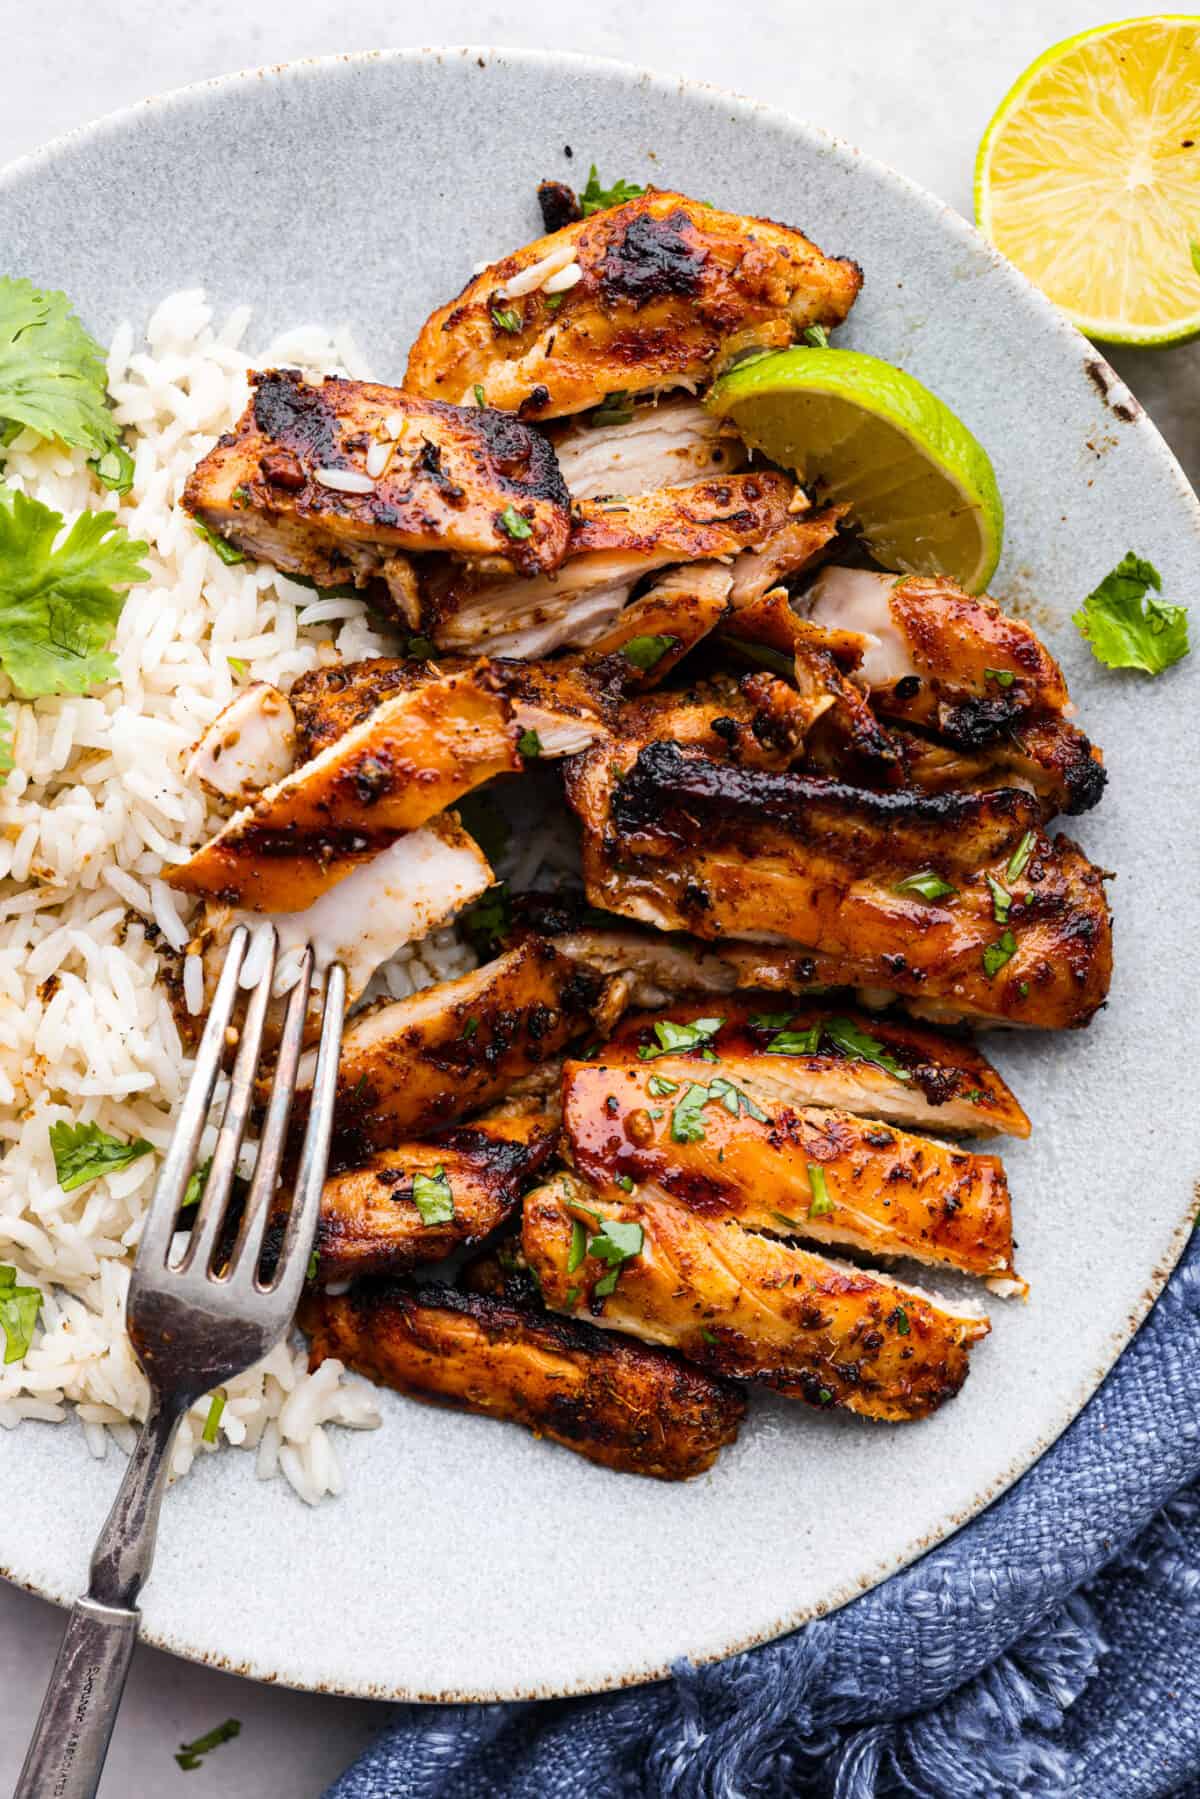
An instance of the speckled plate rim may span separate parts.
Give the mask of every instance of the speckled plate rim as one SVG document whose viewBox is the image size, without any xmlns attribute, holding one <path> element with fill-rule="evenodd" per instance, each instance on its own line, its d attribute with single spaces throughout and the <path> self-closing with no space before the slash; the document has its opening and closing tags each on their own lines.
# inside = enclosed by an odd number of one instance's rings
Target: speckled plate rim
<svg viewBox="0 0 1200 1799">
<path fill-rule="evenodd" d="M 940 229 L 988 260 L 1025 306 L 1035 308 L 1045 327 L 1082 366 L 1104 405 L 1124 429 L 1137 432 L 1140 449 L 1174 485 L 1200 553 L 1200 500 L 1161 435 L 1100 352 L 958 212 L 917 183 L 845 140 L 788 112 L 705 81 L 662 76 L 625 61 L 572 52 L 473 45 L 409 47 L 338 53 L 245 69 L 165 91 L 108 113 L 49 141 L 0 167 L 0 189 L 111 134 L 151 123 L 160 112 L 208 93 L 226 95 L 265 81 L 300 81 L 342 66 L 475 59 L 482 72 L 493 65 L 531 65 L 547 72 L 587 73 L 615 83 L 647 87 L 666 97 L 729 108 L 750 126 L 760 122 L 794 139 L 802 147 L 826 151 L 860 166 L 936 220 Z M 784 1612 L 753 1633 L 695 1645 L 686 1653 L 700 1665 L 770 1642 L 816 1617 L 828 1615 L 906 1567 L 970 1522 L 1036 1464 L 1085 1407 L 1141 1326 L 1187 1246 L 1195 1223 L 1193 1206 L 1186 1205 L 1166 1254 L 1156 1263 L 1138 1301 L 1109 1333 L 1103 1357 L 1063 1400 L 1030 1452 L 1021 1454 L 983 1486 L 969 1506 L 946 1516 L 936 1528 L 914 1536 L 857 1578 L 832 1589 L 827 1599 Z M 265 1668 L 152 1626 L 142 1630 L 143 1641 L 177 1656 L 248 1678 L 326 1694 L 427 1703 L 533 1700 L 618 1690 L 669 1676 L 669 1664 L 635 1666 L 599 1681 L 560 1681 L 551 1686 L 426 1691 L 382 1682 L 316 1680 L 292 1667 Z M 76 1588 L 39 1581 L 5 1558 L 0 1521 L 0 1577 L 57 1605 L 70 1605 Z"/>
</svg>

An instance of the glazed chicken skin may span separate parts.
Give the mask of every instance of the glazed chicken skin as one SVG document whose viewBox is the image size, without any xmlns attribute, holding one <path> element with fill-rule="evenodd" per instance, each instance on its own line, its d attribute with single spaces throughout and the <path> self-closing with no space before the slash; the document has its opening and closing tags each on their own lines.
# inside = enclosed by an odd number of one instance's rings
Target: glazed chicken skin
<svg viewBox="0 0 1200 1799">
<path fill-rule="evenodd" d="M 497 774 L 521 768 L 510 708 L 487 680 L 485 671 L 462 671 L 399 692 L 318 755 L 263 792 L 166 879 L 178 890 L 261 912 L 300 912 L 406 833 L 419 828 L 469 790 Z"/>
<path fill-rule="evenodd" d="M 362 1166 L 331 1175 L 323 1189 L 317 1243 L 320 1279 L 339 1280 L 354 1276 L 404 1272 L 413 1267 L 443 1259 L 456 1248 L 478 1242 L 505 1223 L 519 1203 L 521 1191 L 545 1164 L 558 1141 L 557 1124 L 539 1105 L 530 1103 L 505 1105 L 471 1122 L 378 1153 Z"/>
<path fill-rule="evenodd" d="M 570 502 L 548 442 L 513 419 L 477 406 L 460 408 L 417 399 L 399 389 L 332 376 L 310 385 L 293 369 L 255 374 L 255 393 L 234 431 L 223 436 L 188 478 L 182 503 L 206 527 L 249 553 L 325 586 L 383 578 L 398 610 L 412 622 L 412 579 L 407 554 L 435 550 L 502 559 L 502 564 L 528 573 L 555 568 L 567 550 Z"/>
<path fill-rule="evenodd" d="M 614 1066 L 602 1051 L 596 1063 L 567 1061 L 564 1077 L 563 1126 L 572 1166 L 604 1197 L 617 1200 L 629 1188 L 641 1204 L 671 1200 L 710 1223 L 731 1216 L 747 1229 L 941 1265 L 1025 1291 L 1013 1268 L 1011 1214 L 1007 1182 L 999 1160 L 909 1134 L 892 1125 L 826 1106 L 783 1103 L 743 1081 L 737 1062 L 678 1064 L 671 1058 L 638 1063 Z"/>
<path fill-rule="evenodd" d="M 650 189 L 643 196 L 564 227 L 492 265 L 426 321 L 410 353 L 404 386 L 416 394 L 465 404 L 478 383 L 486 405 L 544 420 L 599 407 L 611 393 L 633 394 L 710 381 L 739 351 L 782 348 L 799 339 L 808 326 L 834 327 L 845 319 L 862 283 L 855 263 L 826 257 L 798 231 L 764 220 L 730 214 L 675 193 Z"/>
<path fill-rule="evenodd" d="M 641 1204 L 635 1198 L 608 1199 L 564 1173 L 525 1196 L 522 1247 L 548 1308 L 590 1316 L 603 1327 L 676 1349 L 711 1372 L 757 1382 L 824 1409 L 839 1407 L 867 1417 L 897 1422 L 923 1418 L 958 1391 L 968 1372 L 967 1348 L 990 1330 L 986 1317 L 951 1309 L 911 1287 L 743 1229 L 729 1217 L 711 1221 L 677 1204 Z M 587 1247 L 614 1221 L 641 1247 L 621 1263 L 610 1291 L 611 1263 Z"/>
<path fill-rule="evenodd" d="M 661 1010 L 626 1013 L 603 1048 L 603 1062 L 609 1067 L 632 1064 L 679 1082 L 707 1080 L 714 1055 L 721 1073 L 749 1093 L 763 1107 L 837 1107 L 891 1123 L 953 1135 L 1029 1137 L 1030 1121 L 1003 1078 L 969 1041 L 936 1033 L 904 1020 L 801 1001 L 782 1005 L 777 994 L 731 994 L 715 1006 L 710 997 L 686 997 Z"/>
<path fill-rule="evenodd" d="M 743 769 L 665 741 L 639 749 L 595 750 L 568 764 L 568 797 L 584 826 L 584 870 L 588 899 L 595 906 L 669 930 L 687 929 L 704 938 L 752 938 L 804 946 L 814 984 L 890 990 L 951 1016 L 1052 1028 L 1085 1024 L 1106 996 L 1111 973 L 1111 931 L 1102 875 L 1067 838 L 1046 839 L 1036 798 L 1016 788 L 967 795 L 866 791 L 820 776 Z M 954 891 L 929 899 L 918 888 L 930 878 Z"/>
<path fill-rule="evenodd" d="M 587 1325 L 430 1282 L 409 1290 L 395 1283 L 365 1283 L 345 1295 L 308 1294 L 299 1321 L 311 1337 L 310 1369 L 332 1356 L 363 1375 L 417 1399 L 514 1422 L 610 1470 L 666 1480 L 688 1480 L 711 1467 L 721 1448 L 735 1440 L 746 1408 L 738 1389 L 658 1350 L 607 1335 Z"/>
</svg>

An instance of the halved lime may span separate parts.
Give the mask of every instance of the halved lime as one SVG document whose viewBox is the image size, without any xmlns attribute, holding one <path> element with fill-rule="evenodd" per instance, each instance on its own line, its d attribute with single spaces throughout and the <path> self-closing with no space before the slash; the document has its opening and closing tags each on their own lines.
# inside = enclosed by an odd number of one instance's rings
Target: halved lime
<svg viewBox="0 0 1200 1799">
<path fill-rule="evenodd" d="M 1100 26 L 1051 47 L 1023 73 L 1002 101 L 981 142 L 975 176 L 975 218 L 981 230 L 1090 337 L 1105 342 L 1154 346 L 1174 344 L 1200 333 L 1200 16 L 1156 15 Z"/>
<path fill-rule="evenodd" d="M 875 558 L 886 568 L 902 573 L 950 575 L 971 593 L 982 591 L 998 562 L 1003 536 L 1004 508 L 989 456 L 968 429 L 941 400 L 906 372 L 865 352 L 796 348 L 756 358 L 735 367 L 715 384 L 705 403 L 720 416 L 729 418 L 747 443 L 818 488 L 824 501 L 845 503 Z"/>
</svg>

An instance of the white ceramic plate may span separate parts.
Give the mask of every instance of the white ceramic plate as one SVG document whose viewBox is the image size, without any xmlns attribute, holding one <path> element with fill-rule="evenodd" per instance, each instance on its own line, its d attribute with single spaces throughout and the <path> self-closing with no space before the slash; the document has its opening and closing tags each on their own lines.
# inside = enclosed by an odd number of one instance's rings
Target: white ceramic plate
<svg viewBox="0 0 1200 1799">
<path fill-rule="evenodd" d="M 740 1441 L 705 1478 L 677 1488 L 615 1476 L 514 1429 L 384 1398 L 384 1430 L 340 1439 L 347 1496 L 312 1513 L 281 1484 L 257 1484 L 249 1456 L 212 1457 L 167 1499 L 145 1633 L 161 1646 L 265 1679 L 369 1695 L 479 1698 L 566 1694 L 661 1675 L 676 1657 L 713 1658 L 771 1637 L 856 1595 L 946 1536 L 1025 1470 L 1080 1410 L 1148 1308 L 1187 1237 L 1200 1158 L 1194 1019 L 1200 916 L 1194 749 L 1200 657 L 1155 682 L 1098 668 L 1068 622 L 1081 597 L 1131 546 L 1157 563 L 1171 598 L 1195 595 L 1200 520 L 1195 499 L 1159 437 L 1098 356 L 954 214 L 885 168 L 783 116 L 722 94 L 583 59 L 458 49 L 333 59 L 210 82 L 112 117 L 15 165 L 0 180 L 0 269 L 66 289 L 98 335 L 180 286 L 203 285 L 220 308 L 253 301 L 256 334 L 305 320 L 349 320 L 382 378 L 400 379 L 408 342 L 428 309 L 458 289 L 479 258 L 502 253 L 537 233 L 534 185 L 544 175 L 649 180 L 800 225 L 828 252 L 854 255 L 867 277 L 845 341 L 896 360 L 939 391 L 993 455 L 1009 514 L 1007 548 L 992 591 L 1044 632 L 1112 769 L 1108 798 L 1078 829 L 1091 856 L 1115 871 L 1117 973 L 1110 1006 L 1083 1035 L 994 1039 L 998 1059 L 1036 1123 L 1032 1142 L 1007 1148 L 1023 1270 L 1034 1282 L 1028 1306 L 993 1304 L 994 1329 L 961 1396 L 929 1423 L 886 1429 L 758 1397 Z M 97 1465 L 71 1424 L 0 1433 L 0 1567 L 55 1600 L 73 1596 L 120 1470 L 115 1459 Z"/>
</svg>

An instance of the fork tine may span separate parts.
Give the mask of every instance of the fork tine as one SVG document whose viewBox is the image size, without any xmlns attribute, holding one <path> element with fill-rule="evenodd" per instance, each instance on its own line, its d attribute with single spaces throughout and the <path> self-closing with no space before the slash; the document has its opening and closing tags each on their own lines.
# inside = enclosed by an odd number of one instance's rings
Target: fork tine
<svg viewBox="0 0 1200 1799">
<path fill-rule="evenodd" d="M 327 974 L 321 1036 L 311 1092 L 310 1108 L 291 1209 L 276 1271 L 270 1289 L 289 1315 L 298 1303 L 315 1235 L 331 1137 L 346 996 L 346 972 L 339 963 L 332 963 Z"/>
<path fill-rule="evenodd" d="M 160 1171 L 139 1247 L 134 1275 L 165 1264 L 173 1236 L 176 1217 L 192 1173 L 225 1046 L 225 1035 L 237 1000 L 239 978 L 249 940 L 249 931 L 240 924 L 231 934 L 227 953 L 196 1055 L 193 1073 Z"/>
<path fill-rule="evenodd" d="M 209 1172 L 186 1249 L 174 1272 L 184 1273 L 195 1267 L 202 1272 L 208 1268 L 217 1236 L 225 1217 L 237 1167 L 238 1155 L 253 1102 L 256 1072 L 273 979 L 278 938 L 273 926 L 267 926 L 268 946 L 257 984 L 250 991 L 225 1105 Z"/>
<path fill-rule="evenodd" d="M 226 1277 L 231 1287 L 248 1294 L 253 1286 L 281 1167 L 300 1060 L 314 964 L 311 946 L 303 958 L 300 978 L 290 992 L 266 1117 L 263 1125 L 253 1177 Z"/>
</svg>

